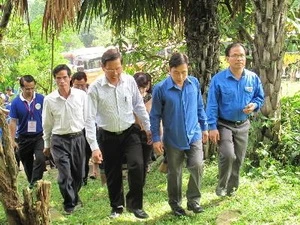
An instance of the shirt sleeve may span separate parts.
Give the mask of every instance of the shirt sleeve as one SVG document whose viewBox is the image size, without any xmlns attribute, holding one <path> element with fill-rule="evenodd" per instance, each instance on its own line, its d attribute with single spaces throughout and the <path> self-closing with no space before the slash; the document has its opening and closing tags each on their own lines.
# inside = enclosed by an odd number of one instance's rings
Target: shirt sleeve
<svg viewBox="0 0 300 225">
<path fill-rule="evenodd" d="M 141 95 L 137 86 L 136 82 L 133 79 L 134 83 L 132 83 L 133 97 L 133 109 L 135 114 L 141 122 L 145 130 L 148 131 L 150 130 L 150 121 L 148 112 L 147 112 L 145 104 L 144 105 L 143 99 Z"/>
<path fill-rule="evenodd" d="M 152 138 L 153 142 L 156 142 L 161 141 L 160 128 L 160 123 L 162 116 L 162 101 L 160 89 L 158 84 L 154 88 L 153 92 L 152 101 L 152 107 L 150 113 L 150 118 L 151 128 Z"/>
<path fill-rule="evenodd" d="M 42 121 L 43 131 L 44 147 L 46 148 L 50 148 L 50 140 L 52 132 L 54 121 L 54 120 L 53 116 L 51 112 L 51 108 L 50 103 L 48 98 L 46 97 L 44 100 L 43 108 L 42 113 Z"/>
<path fill-rule="evenodd" d="M 256 74 L 256 87 L 253 99 L 250 101 L 255 104 L 256 104 L 256 107 L 254 111 L 258 111 L 263 105 L 264 101 L 264 93 L 262 84 L 260 79 Z"/>
<path fill-rule="evenodd" d="M 197 80 L 198 91 L 199 89 L 198 94 L 198 120 L 201 127 L 201 130 L 204 131 L 208 130 L 207 118 L 204 107 L 201 91 L 200 83 Z"/>
<path fill-rule="evenodd" d="M 212 78 L 209 89 L 208 94 L 207 104 L 206 111 L 208 127 L 209 130 L 216 130 L 217 128 L 218 110 L 218 95 L 216 86 L 214 77 Z"/>
<path fill-rule="evenodd" d="M 97 98 L 96 94 L 92 89 L 89 93 L 88 91 L 87 100 L 86 109 L 86 114 L 85 129 L 87 142 L 88 142 L 92 151 L 93 151 L 100 148 L 99 147 L 96 136 L 96 117 L 98 104 L 97 103 Z"/>
</svg>

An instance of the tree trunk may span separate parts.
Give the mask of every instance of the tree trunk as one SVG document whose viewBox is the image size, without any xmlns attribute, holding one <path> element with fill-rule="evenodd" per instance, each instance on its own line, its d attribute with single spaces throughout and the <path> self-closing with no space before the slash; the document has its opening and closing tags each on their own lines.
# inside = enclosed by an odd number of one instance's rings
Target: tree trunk
<svg viewBox="0 0 300 225">
<path fill-rule="evenodd" d="M 12 12 L 13 6 L 11 0 L 7 0 L 4 6 L 3 4 L 0 10 L 3 10 L 3 14 L 0 22 L 0 44 L 1 42 L 2 41 L 4 32 L 7 26 Z"/>
<path fill-rule="evenodd" d="M 201 84 L 203 97 L 205 101 L 208 87 L 211 77 L 218 71 L 219 67 L 219 39 L 220 37 L 218 27 L 218 16 L 217 12 L 218 0 L 189 0 L 185 15 L 186 20 L 185 23 L 185 34 L 188 54 L 191 66 L 192 66 L 191 70 L 193 75 L 198 78 Z"/>
<path fill-rule="evenodd" d="M 3 131 L 3 135 L 2 142 L 0 140 L 0 200 L 2 203 L 5 210 L 7 216 L 7 220 L 9 225 L 47 225 L 50 223 L 49 206 L 50 186 L 50 182 L 43 181 L 39 181 L 36 188 L 32 190 L 28 188 L 24 189 L 23 192 L 24 201 L 21 200 L 18 194 L 17 187 L 17 183 L 18 169 L 14 154 L 12 143 L 9 132 L 7 122 L 6 124 L 5 116 L 0 109 L 0 127 Z"/>
<path fill-rule="evenodd" d="M 264 127 L 262 130 L 262 136 L 276 143 L 278 141 L 278 137 L 280 125 L 279 119 L 280 113 L 278 112 L 279 106 L 281 83 L 281 78 L 283 70 L 284 43 L 285 33 L 284 29 L 287 16 L 287 8 L 288 0 L 253 0 L 255 8 L 255 19 L 256 27 L 254 41 L 252 48 L 252 52 L 254 64 L 254 70 L 259 74 L 264 88 L 265 96 L 265 101 L 261 111 L 264 116 L 268 118 L 275 118 L 275 123 L 270 127 Z"/>
<path fill-rule="evenodd" d="M 189 0 L 188 3 L 185 14 L 185 34 L 188 54 L 190 62 L 192 74 L 199 79 L 201 85 L 201 89 L 204 101 L 206 104 L 206 98 L 211 77 L 219 70 L 219 41 L 218 16 L 217 12 L 218 0 Z M 215 146 L 208 146 L 208 144 L 204 146 L 204 150 L 205 158 L 210 158 L 210 154 L 214 152 Z"/>
</svg>

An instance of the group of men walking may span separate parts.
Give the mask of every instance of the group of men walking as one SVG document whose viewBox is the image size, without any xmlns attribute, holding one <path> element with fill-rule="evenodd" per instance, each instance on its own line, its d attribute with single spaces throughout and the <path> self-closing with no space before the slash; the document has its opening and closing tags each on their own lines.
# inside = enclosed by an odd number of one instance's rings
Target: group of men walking
<svg viewBox="0 0 300 225">
<path fill-rule="evenodd" d="M 182 206 L 182 173 L 184 159 L 190 174 L 187 190 L 187 210 L 199 213 L 204 211 L 200 204 L 201 193 L 200 189 L 203 172 L 203 155 L 202 144 L 209 140 L 219 145 L 219 181 L 215 193 L 220 196 L 231 196 L 239 187 L 239 172 L 246 153 L 249 127 L 249 115 L 261 107 L 264 99 L 263 89 L 259 77 L 245 68 L 246 58 L 246 50 L 241 43 L 233 43 L 227 47 L 225 53 L 229 68 L 216 74 L 211 80 L 206 109 L 203 102 L 199 81 L 188 73 L 189 58 L 183 53 L 174 53 L 169 60 L 169 76 L 157 84 L 153 88 L 152 107 L 149 116 L 136 83 L 132 76 L 123 73 L 122 57 L 117 48 L 110 48 L 101 56 L 102 68 L 105 74 L 91 85 L 87 91 L 71 88 L 71 70 L 64 64 L 54 67 L 53 74 L 58 89 L 45 97 L 35 92 L 36 81 L 29 75 L 23 76 L 20 81 L 22 92 L 12 103 L 10 114 L 12 119 L 10 125 L 12 136 L 17 133 L 20 158 L 24 167 L 31 188 L 37 180 L 42 178 L 45 167 L 45 157 L 51 154 L 58 170 L 58 185 L 63 198 L 64 211 L 70 215 L 81 202 L 79 194 L 85 174 L 86 154 L 86 147 L 90 147 L 94 162 L 100 163 L 105 160 L 104 166 L 111 209 L 110 217 L 115 218 L 121 215 L 125 208 L 139 218 L 144 219 L 149 217 L 143 208 L 143 189 L 145 182 L 145 166 L 141 138 L 141 127 L 135 123 L 137 117 L 140 122 L 148 139 L 147 144 L 152 145 L 156 155 L 166 153 L 168 161 L 168 173 L 167 178 L 168 202 L 174 215 L 183 216 L 187 214 Z M 123 187 L 122 164 L 127 163 L 129 192 L 125 195 Z M 161 133 L 161 123 L 163 128 Z"/>
</svg>

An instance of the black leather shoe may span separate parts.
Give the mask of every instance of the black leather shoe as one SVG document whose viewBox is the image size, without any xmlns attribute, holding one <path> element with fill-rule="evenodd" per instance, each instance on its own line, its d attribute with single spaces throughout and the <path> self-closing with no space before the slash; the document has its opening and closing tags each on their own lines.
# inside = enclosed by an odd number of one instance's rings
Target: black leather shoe
<svg viewBox="0 0 300 225">
<path fill-rule="evenodd" d="M 179 207 L 173 208 L 172 209 L 174 215 L 179 217 L 182 216 L 186 216 L 186 214 L 185 210 L 181 207 L 177 206 Z"/>
<path fill-rule="evenodd" d="M 187 208 L 189 211 L 193 211 L 195 213 L 200 213 L 204 212 L 204 210 L 199 204 L 195 203 L 191 204 L 189 204 L 188 203 Z"/>
<path fill-rule="evenodd" d="M 112 219 L 114 219 L 120 216 L 123 212 L 123 207 L 121 206 L 122 207 L 113 208 L 109 217 Z"/>
<path fill-rule="evenodd" d="M 145 219 L 149 217 L 149 216 L 144 210 L 140 209 L 133 209 L 127 208 L 127 211 L 132 213 L 136 216 L 135 217 L 142 219 Z"/>
</svg>

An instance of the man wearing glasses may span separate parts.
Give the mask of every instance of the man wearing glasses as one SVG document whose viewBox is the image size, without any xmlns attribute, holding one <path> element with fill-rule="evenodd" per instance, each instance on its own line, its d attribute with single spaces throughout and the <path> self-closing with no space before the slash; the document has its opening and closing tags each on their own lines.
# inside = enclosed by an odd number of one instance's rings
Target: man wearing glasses
<svg viewBox="0 0 300 225">
<path fill-rule="evenodd" d="M 16 149 L 18 148 L 18 153 L 28 180 L 30 188 L 33 188 L 34 184 L 43 177 L 43 173 L 45 169 L 45 157 L 43 153 L 44 144 L 43 140 L 42 115 L 44 96 L 35 92 L 36 80 L 30 75 L 22 76 L 19 81 L 22 92 L 12 101 L 9 115 L 11 119 L 9 124 L 12 140 L 15 140 L 17 134 L 17 140 L 14 144 Z"/>
<path fill-rule="evenodd" d="M 105 75 L 100 78 L 89 87 L 88 96 L 88 118 L 86 124 L 86 136 L 92 150 L 92 154 L 94 161 L 100 163 L 103 159 L 105 162 L 105 173 L 107 180 L 107 185 L 109 194 L 110 204 L 112 208 L 110 218 L 116 218 L 122 214 L 125 203 L 123 190 L 122 167 L 122 163 L 126 160 L 128 171 L 128 180 L 129 190 L 126 196 L 126 206 L 128 211 L 133 213 L 138 218 L 144 219 L 149 216 L 143 209 L 143 189 L 144 167 L 142 145 L 140 138 L 140 128 L 135 123 L 135 115 L 141 120 L 146 131 L 149 144 L 151 140 L 149 116 L 144 105 L 143 100 L 136 83 L 133 77 L 122 72 L 122 58 L 120 52 L 115 48 L 109 48 L 103 55 L 101 59 L 102 63 L 102 67 Z M 96 115 L 98 115 L 97 124 L 99 128 L 100 142 L 101 152 L 96 139 L 96 129 L 94 125 L 96 121 Z"/>
<path fill-rule="evenodd" d="M 230 196 L 238 189 L 239 183 L 239 172 L 244 159 L 247 147 L 248 135 L 250 124 L 248 118 L 251 113 L 260 109 L 263 104 L 264 98 L 263 88 L 259 77 L 254 73 L 245 69 L 246 61 L 246 49 L 241 43 L 233 43 L 228 46 L 225 51 L 226 59 L 230 67 L 222 71 L 217 74 L 212 78 L 209 90 L 206 113 L 208 117 L 209 139 L 214 143 L 219 145 L 219 179 L 216 191 L 217 196 Z"/>
</svg>

